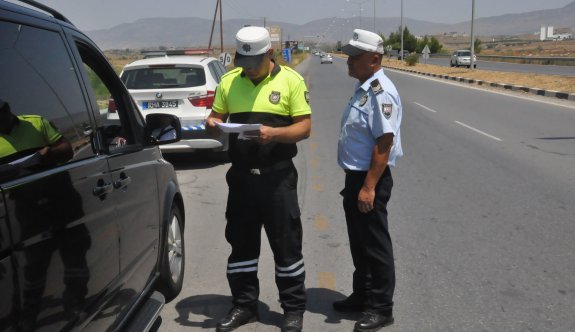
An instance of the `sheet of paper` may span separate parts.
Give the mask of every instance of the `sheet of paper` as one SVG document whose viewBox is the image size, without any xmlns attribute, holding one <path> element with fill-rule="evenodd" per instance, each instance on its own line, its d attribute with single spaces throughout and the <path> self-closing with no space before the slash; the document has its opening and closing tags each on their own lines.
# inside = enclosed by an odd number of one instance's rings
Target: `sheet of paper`
<svg viewBox="0 0 575 332">
<path fill-rule="evenodd" d="M 261 124 L 248 124 L 228 123 L 216 123 L 217 125 L 223 132 L 228 133 L 242 133 L 248 131 L 258 131 L 261 126 Z"/>
<path fill-rule="evenodd" d="M 41 153 L 37 152 L 36 153 L 29 155 L 11 162 L 9 164 L 15 167 L 24 168 L 25 168 L 39 164 L 40 160 L 40 154 Z"/>
</svg>

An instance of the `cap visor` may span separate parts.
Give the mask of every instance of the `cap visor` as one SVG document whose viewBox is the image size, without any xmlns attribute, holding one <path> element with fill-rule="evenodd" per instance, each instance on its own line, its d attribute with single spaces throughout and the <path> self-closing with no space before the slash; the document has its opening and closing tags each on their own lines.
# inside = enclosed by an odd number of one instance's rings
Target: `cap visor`
<svg viewBox="0 0 575 332">
<path fill-rule="evenodd" d="M 234 60 L 234 64 L 236 67 L 249 68 L 254 68 L 258 67 L 261 63 L 265 55 L 265 53 L 259 55 L 251 56 L 247 56 L 240 54 L 236 52 L 236 54 Z"/>
<path fill-rule="evenodd" d="M 350 44 L 348 44 L 342 47 L 342 52 L 347 55 L 349 56 L 353 56 L 361 54 L 367 51 L 360 49 Z"/>
</svg>

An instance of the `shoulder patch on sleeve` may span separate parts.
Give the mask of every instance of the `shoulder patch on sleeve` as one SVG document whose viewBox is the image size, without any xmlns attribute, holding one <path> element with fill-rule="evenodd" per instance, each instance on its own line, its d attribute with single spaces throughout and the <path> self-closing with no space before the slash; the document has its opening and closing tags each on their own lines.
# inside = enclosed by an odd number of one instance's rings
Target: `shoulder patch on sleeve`
<svg viewBox="0 0 575 332">
<path fill-rule="evenodd" d="M 374 79 L 370 84 L 373 92 L 377 95 L 378 94 L 382 92 L 383 92 L 383 88 L 382 88 L 381 84 L 378 79 Z"/>
<path fill-rule="evenodd" d="M 384 117 L 389 120 L 390 119 L 392 114 L 393 106 L 392 104 L 388 104 L 384 103 L 383 105 L 382 103 L 382 109 Z"/>
</svg>

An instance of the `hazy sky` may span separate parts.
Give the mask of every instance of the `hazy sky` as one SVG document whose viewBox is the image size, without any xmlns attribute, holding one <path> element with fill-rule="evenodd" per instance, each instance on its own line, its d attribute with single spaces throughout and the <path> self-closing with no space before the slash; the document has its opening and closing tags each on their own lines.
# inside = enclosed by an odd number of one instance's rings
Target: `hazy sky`
<svg viewBox="0 0 575 332">
<path fill-rule="evenodd" d="M 141 18 L 158 17 L 200 17 L 212 20 L 217 0 L 37 0 L 60 11 L 82 30 L 106 29 L 122 23 L 129 23 Z M 234 0 L 223 0 L 223 20 L 234 18 L 266 19 L 272 21 L 280 21 L 289 23 L 302 24 L 316 19 L 332 17 L 358 17 L 361 9 L 362 17 L 373 18 L 374 1 L 376 17 L 399 17 L 401 0 Z M 470 20 L 471 16 L 472 0 L 403 0 L 404 17 L 442 23 L 456 23 Z M 575 0 L 475 0 L 475 18 L 487 17 L 513 13 L 522 13 L 536 10 L 561 8 Z"/>
</svg>

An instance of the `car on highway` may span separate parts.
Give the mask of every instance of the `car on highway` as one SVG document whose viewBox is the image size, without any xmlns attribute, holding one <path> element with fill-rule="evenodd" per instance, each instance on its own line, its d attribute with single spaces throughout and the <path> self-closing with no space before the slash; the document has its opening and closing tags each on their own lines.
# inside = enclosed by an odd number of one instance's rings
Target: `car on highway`
<svg viewBox="0 0 575 332">
<path fill-rule="evenodd" d="M 333 58 L 331 54 L 329 53 L 327 53 L 322 56 L 321 55 L 320 62 L 321 64 L 326 63 L 333 63 Z"/>
<path fill-rule="evenodd" d="M 403 50 L 402 52 L 398 51 L 397 50 L 398 55 L 397 53 L 397 59 L 400 60 L 402 59 L 401 53 L 402 54 L 403 52 L 403 60 L 404 59 L 410 55 L 410 52 L 407 50 Z"/>
<path fill-rule="evenodd" d="M 162 152 L 189 152 L 197 150 L 228 151 L 228 134 L 223 134 L 215 138 L 207 135 L 204 124 L 211 111 L 216 89 L 226 69 L 218 59 L 204 55 L 167 55 L 155 57 L 135 61 L 126 65 L 119 76 L 130 92 L 142 114 L 166 113 L 175 115 L 180 119 L 182 134 L 182 139 L 175 143 L 161 146 Z"/>
<path fill-rule="evenodd" d="M 469 68 L 471 67 L 471 51 L 469 50 L 456 50 L 452 52 L 450 60 L 450 66 L 452 67 L 456 67 L 465 66 Z M 478 67 L 477 66 L 477 60 L 475 54 L 474 55 L 474 68 Z"/>
<path fill-rule="evenodd" d="M 0 73 L 0 236 L 0 331 L 147 331 L 156 321 L 163 305 L 176 297 L 182 288 L 185 257 L 184 244 L 185 210 L 174 167 L 162 157 L 159 145 L 177 142 L 181 135 L 178 116 L 161 113 L 142 115 L 118 75 L 94 42 L 57 11 L 31 0 L 0 1 Z M 150 135 L 165 125 L 174 127 L 174 137 L 164 140 L 155 139 Z M 117 121 L 110 123 L 100 109 L 106 105 L 110 96 L 116 109 Z"/>
</svg>

